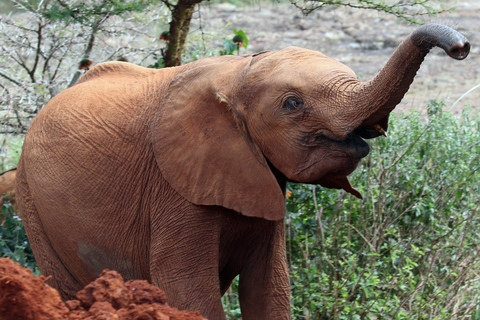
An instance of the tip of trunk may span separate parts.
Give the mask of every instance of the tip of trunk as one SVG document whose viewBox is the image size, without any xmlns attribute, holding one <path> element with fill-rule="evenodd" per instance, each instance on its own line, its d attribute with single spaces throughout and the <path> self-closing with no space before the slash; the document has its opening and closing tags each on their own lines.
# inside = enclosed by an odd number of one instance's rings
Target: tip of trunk
<svg viewBox="0 0 480 320">
<path fill-rule="evenodd" d="M 447 54 L 451 57 L 458 60 L 462 60 L 466 58 L 468 55 L 470 51 L 470 43 L 467 41 L 463 41 L 455 44 L 448 50 L 446 50 Z"/>
<path fill-rule="evenodd" d="M 426 52 L 436 46 L 441 48 L 451 57 L 458 60 L 463 60 L 468 56 L 470 49 L 470 44 L 465 36 L 453 29 L 447 26 L 435 23 L 431 23 L 422 26 L 413 32 L 411 36 L 412 42 L 419 47 L 426 49 Z"/>
</svg>

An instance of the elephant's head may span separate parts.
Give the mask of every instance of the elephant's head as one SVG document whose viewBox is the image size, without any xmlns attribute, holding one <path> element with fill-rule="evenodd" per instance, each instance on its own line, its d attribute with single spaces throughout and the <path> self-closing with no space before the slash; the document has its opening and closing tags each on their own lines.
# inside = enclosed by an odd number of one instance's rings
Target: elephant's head
<svg viewBox="0 0 480 320">
<path fill-rule="evenodd" d="M 375 78 L 367 82 L 360 82 L 353 71 L 344 65 L 318 52 L 297 48 L 240 57 L 224 62 L 218 59 L 181 73 L 172 81 L 152 126 L 152 139 L 158 164 L 163 175 L 173 188 L 191 202 L 201 205 L 217 205 L 233 209 L 245 215 L 275 220 L 284 218 L 284 190 L 281 182 L 292 181 L 319 184 L 331 188 L 341 188 L 361 198 L 359 192 L 352 188 L 347 177 L 369 151 L 369 145 L 363 140 L 377 137 L 387 131 L 389 114 L 402 99 L 427 53 L 433 46 L 440 46 L 454 59 L 464 59 L 468 54 L 470 45 L 465 37 L 448 27 L 436 24 L 430 24 L 421 27 L 409 36 L 397 49 L 386 65 Z"/>
</svg>

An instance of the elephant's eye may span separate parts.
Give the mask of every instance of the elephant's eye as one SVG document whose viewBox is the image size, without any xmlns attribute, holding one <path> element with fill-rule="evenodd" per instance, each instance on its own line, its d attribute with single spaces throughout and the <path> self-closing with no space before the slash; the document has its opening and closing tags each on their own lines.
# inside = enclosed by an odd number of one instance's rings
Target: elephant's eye
<svg viewBox="0 0 480 320">
<path fill-rule="evenodd" d="M 293 97 L 289 97 L 285 102 L 285 108 L 289 110 L 296 110 L 302 107 L 303 106 L 303 102 L 300 101 Z"/>
</svg>

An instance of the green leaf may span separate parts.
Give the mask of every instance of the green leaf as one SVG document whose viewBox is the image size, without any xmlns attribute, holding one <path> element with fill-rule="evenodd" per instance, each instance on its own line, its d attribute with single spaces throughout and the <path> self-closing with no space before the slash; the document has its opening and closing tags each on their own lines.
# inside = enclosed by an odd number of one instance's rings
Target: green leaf
<svg viewBox="0 0 480 320">
<path fill-rule="evenodd" d="M 230 40 L 228 40 L 224 38 L 223 41 L 223 45 L 225 49 L 225 55 L 233 55 L 234 51 L 237 49 L 237 45 Z"/>
<path fill-rule="evenodd" d="M 247 49 L 249 42 L 247 37 L 244 31 L 242 30 L 238 30 L 234 29 L 234 31 L 235 35 L 240 36 L 243 38 L 243 46 L 246 50 Z"/>
</svg>

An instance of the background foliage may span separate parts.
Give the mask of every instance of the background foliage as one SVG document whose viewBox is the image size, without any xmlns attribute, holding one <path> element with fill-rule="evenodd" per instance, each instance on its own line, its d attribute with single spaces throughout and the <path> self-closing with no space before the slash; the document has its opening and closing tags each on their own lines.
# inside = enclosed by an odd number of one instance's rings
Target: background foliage
<svg viewBox="0 0 480 320">
<path fill-rule="evenodd" d="M 364 195 L 365 199 L 360 201 L 343 192 L 323 190 L 305 185 L 290 185 L 292 195 L 289 199 L 287 228 L 290 266 L 293 281 L 292 292 L 295 316 L 316 319 L 464 319 L 467 315 L 471 319 L 479 319 L 479 286 L 478 282 L 480 226 L 479 222 L 480 180 L 480 120 L 469 118 L 467 111 L 461 118 L 455 118 L 450 114 L 442 111 L 443 103 L 433 101 L 429 106 L 429 119 L 424 123 L 416 113 L 390 121 L 389 139 L 376 139 L 371 143 L 373 150 L 353 175 L 354 184 Z"/>
<path fill-rule="evenodd" d="M 1 131 L 5 133 L 24 133 L 35 116 L 49 100 L 59 92 L 74 84 L 86 70 L 80 70 L 80 62 L 92 60 L 95 64 L 100 62 L 120 59 L 140 63 L 158 50 L 157 46 L 145 46 L 156 37 L 147 33 L 148 27 L 155 31 L 155 26 L 166 22 L 167 17 L 163 12 L 164 8 L 154 1 L 136 0 L 119 1 L 113 0 L 94 0 L 86 2 L 77 0 L 54 1 L 11 0 L 16 12 L 0 14 L 0 90 L 3 99 L 0 100 Z M 135 28 L 139 24 L 144 24 L 144 28 Z"/>
</svg>

